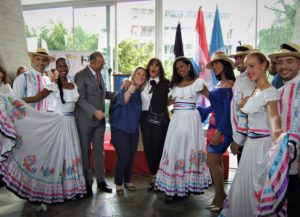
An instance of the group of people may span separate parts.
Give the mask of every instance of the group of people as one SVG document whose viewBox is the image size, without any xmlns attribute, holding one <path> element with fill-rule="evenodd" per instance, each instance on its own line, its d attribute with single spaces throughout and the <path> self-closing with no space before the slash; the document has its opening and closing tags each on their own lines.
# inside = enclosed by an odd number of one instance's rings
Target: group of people
<svg viewBox="0 0 300 217">
<path fill-rule="evenodd" d="M 41 204 L 43 209 L 47 209 L 43 204 L 58 203 L 92 194 L 92 174 L 88 157 L 90 153 L 92 140 L 96 170 L 96 176 L 99 189 L 108 192 L 112 192 L 112 188 L 105 183 L 104 171 L 103 136 L 105 128 L 104 105 L 105 89 L 100 87 L 92 73 L 96 71 L 100 72 L 105 62 L 103 56 L 99 51 L 91 54 L 90 65 L 76 75 L 74 83 L 68 79 L 69 63 L 66 58 L 57 58 L 56 63 L 56 69 L 59 74 L 56 82 L 51 82 L 48 76 L 44 73 L 46 68 L 55 58 L 49 55 L 46 50 L 40 48 L 35 52 L 28 52 L 33 68 L 29 71 L 21 74 L 14 80 L 12 94 L 6 93 L 0 95 L 1 143 L 1 158 L 0 173 L 7 188 L 22 198 Z M 89 81 L 89 88 L 85 87 Z M 103 78 L 102 83 L 104 88 Z"/>
<path fill-rule="evenodd" d="M 145 67 L 137 67 L 131 75 L 131 80 L 124 82 L 120 91 L 116 93 L 107 91 L 101 73 L 106 61 L 101 52 L 93 52 L 90 56 L 90 64 L 75 75 L 74 82 L 68 80 L 69 64 L 65 58 L 57 58 L 56 63 L 58 78 L 52 83 L 45 74 L 45 69 L 55 58 L 42 49 L 29 53 L 33 68 L 15 79 L 13 86 L 12 95 L 0 95 L 1 107 L 0 124 L 1 154 L 0 172 L 7 187 L 18 195 L 33 202 L 50 204 L 93 194 L 93 171 L 90 164 L 91 149 L 93 154 L 95 177 L 99 189 L 111 193 L 113 189 L 105 182 L 104 148 L 103 143 L 106 124 L 105 119 L 105 99 L 110 99 L 115 102 L 111 105 L 109 120 L 113 144 L 117 153 L 115 181 L 117 195 L 124 195 L 124 188 L 129 191 L 136 191 L 135 186 L 132 182 L 133 161 L 138 145 L 140 129 L 150 176 L 148 190 L 164 192 L 167 201 L 187 197 L 191 194 L 200 194 L 214 182 L 215 192 L 213 200 L 205 207 L 213 212 L 221 212 L 220 216 L 247 216 L 282 215 L 295 216 L 299 211 L 296 201 L 299 201 L 300 190 L 299 143 L 300 120 L 298 115 L 300 83 L 299 79 L 300 61 L 300 46 L 290 42 L 280 45 L 280 52 L 269 55 L 274 70 L 283 82 L 278 90 L 268 82 L 266 73 L 270 64 L 267 58 L 263 53 L 249 45 L 237 46 L 236 53 L 228 56 L 223 52 L 216 52 L 206 67 L 213 70 L 219 82 L 215 88 L 209 91 L 204 80 L 197 77 L 191 62 L 187 57 L 177 57 L 173 64 L 173 72 L 171 80 L 166 79 L 162 62 L 157 58 L 152 58 Z M 227 196 L 224 190 L 223 163 L 222 156 L 229 146 L 234 154 L 238 155 L 239 166 Z M 209 116 L 209 123 L 206 142 L 201 122 Z M 210 102 L 210 107 L 201 107 L 198 103 L 201 96 L 205 96 Z M 236 77 L 233 71 L 236 67 L 239 73 Z M 173 106 L 172 114 L 167 108 Z"/>
<path fill-rule="evenodd" d="M 231 123 L 233 130 L 233 141 L 231 145 L 231 149 L 233 153 L 238 154 L 242 153 L 239 163 L 238 168 L 228 194 L 224 201 L 223 207 L 220 206 L 221 216 L 297 216 L 300 210 L 295 201 L 299 201 L 300 180 L 299 177 L 299 139 L 300 121 L 298 117 L 299 97 L 298 89 L 300 89 L 299 73 L 300 67 L 300 46 L 294 43 L 291 42 L 280 45 L 280 51 L 269 55 L 269 59 L 275 64 L 275 69 L 280 77 L 283 81 L 283 86 L 278 90 L 268 82 L 266 74 L 270 64 L 266 56 L 258 50 L 254 49 L 250 49 L 246 50 L 243 46 L 238 47 L 237 52 L 238 55 L 234 55 L 235 60 L 242 59 L 244 64 L 236 65 L 241 73 L 237 78 L 233 87 L 233 98 L 231 104 Z M 244 147 L 242 151 L 239 147 Z"/>
</svg>

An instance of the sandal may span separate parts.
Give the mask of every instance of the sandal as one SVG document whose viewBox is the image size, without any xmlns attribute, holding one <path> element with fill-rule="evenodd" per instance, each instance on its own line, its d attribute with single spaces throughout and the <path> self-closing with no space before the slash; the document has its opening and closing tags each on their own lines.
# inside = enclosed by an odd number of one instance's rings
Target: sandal
<svg viewBox="0 0 300 217">
<path fill-rule="evenodd" d="M 124 186 L 127 190 L 132 191 L 136 191 L 136 187 L 131 183 L 125 183 Z"/>
<path fill-rule="evenodd" d="M 149 183 L 148 187 L 148 191 L 152 191 L 154 189 L 155 183 Z"/>
<path fill-rule="evenodd" d="M 215 206 L 209 210 L 212 212 L 220 213 L 221 212 L 223 207 L 219 207 Z"/>
<path fill-rule="evenodd" d="M 122 186 L 117 186 L 116 189 L 116 194 L 120 196 L 120 195 L 124 195 L 124 190 Z"/>
<path fill-rule="evenodd" d="M 215 207 L 215 205 L 213 204 L 207 204 L 205 207 L 205 209 L 211 209 Z"/>
<path fill-rule="evenodd" d="M 124 195 L 124 189 L 118 189 L 117 191 L 116 189 L 116 194 L 120 196 L 120 195 Z"/>
</svg>

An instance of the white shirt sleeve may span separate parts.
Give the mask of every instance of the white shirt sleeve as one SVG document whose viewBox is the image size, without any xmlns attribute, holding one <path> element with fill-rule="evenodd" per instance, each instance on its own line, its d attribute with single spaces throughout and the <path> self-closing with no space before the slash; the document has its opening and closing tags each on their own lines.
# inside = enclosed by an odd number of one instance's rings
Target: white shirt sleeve
<svg viewBox="0 0 300 217">
<path fill-rule="evenodd" d="M 13 96 L 19 99 L 20 99 L 24 98 L 25 94 L 24 91 L 25 91 L 24 89 L 26 84 L 25 77 L 22 73 L 21 75 L 17 76 L 13 83 L 13 88 L 12 92 Z"/>
</svg>

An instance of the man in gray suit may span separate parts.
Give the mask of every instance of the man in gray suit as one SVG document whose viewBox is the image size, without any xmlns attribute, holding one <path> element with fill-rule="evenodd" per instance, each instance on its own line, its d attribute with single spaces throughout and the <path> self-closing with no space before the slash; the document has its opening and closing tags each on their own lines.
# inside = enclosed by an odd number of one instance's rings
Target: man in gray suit
<svg viewBox="0 0 300 217">
<path fill-rule="evenodd" d="M 75 117 L 78 130 L 82 155 L 82 159 L 88 194 L 92 194 L 93 175 L 90 164 L 89 158 L 91 150 L 91 142 L 93 145 L 93 155 L 95 172 L 98 188 L 105 192 L 111 193 L 112 189 L 105 181 L 104 149 L 104 136 L 106 123 L 105 122 L 105 115 L 104 111 L 105 105 L 105 98 L 110 98 L 112 93 L 105 90 L 104 80 L 101 75 L 101 71 L 106 63 L 102 54 L 97 51 L 90 54 L 90 64 L 85 68 L 77 73 L 74 79 L 78 87 L 78 91 L 80 96 L 76 106 L 76 113 Z"/>
</svg>

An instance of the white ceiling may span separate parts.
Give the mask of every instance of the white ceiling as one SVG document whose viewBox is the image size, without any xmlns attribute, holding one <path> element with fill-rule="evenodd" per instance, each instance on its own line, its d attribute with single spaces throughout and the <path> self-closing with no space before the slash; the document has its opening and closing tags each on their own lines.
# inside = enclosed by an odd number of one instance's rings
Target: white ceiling
<svg viewBox="0 0 300 217">
<path fill-rule="evenodd" d="M 109 2 L 110 3 L 126 2 L 135 1 L 146 1 L 144 0 L 21 0 L 23 6 L 24 5 L 28 5 L 41 4 L 58 3 L 71 3 L 78 2 L 87 3 L 92 2 L 105 3 Z"/>
<path fill-rule="evenodd" d="M 21 0 L 22 6 L 23 6 L 23 10 L 27 10 L 42 9 L 48 8 L 65 7 L 75 7 L 73 8 L 80 7 L 99 6 L 103 6 L 114 5 L 117 3 L 127 2 L 142 1 L 150 1 L 148 0 Z M 155 1 L 157 0 L 153 0 L 151 1 Z"/>
</svg>

